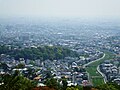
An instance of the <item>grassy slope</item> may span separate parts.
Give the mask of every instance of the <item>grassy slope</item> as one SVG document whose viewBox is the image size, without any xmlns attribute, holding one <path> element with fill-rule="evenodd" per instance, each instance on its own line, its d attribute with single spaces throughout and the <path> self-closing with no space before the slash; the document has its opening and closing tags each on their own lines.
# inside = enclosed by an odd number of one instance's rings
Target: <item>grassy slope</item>
<svg viewBox="0 0 120 90">
<path fill-rule="evenodd" d="M 104 82 L 103 78 L 97 71 L 97 66 L 105 60 L 109 60 L 113 58 L 114 58 L 114 54 L 109 52 L 105 52 L 105 57 L 102 59 L 98 61 L 94 62 L 89 65 L 88 64 L 88 68 L 87 66 L 86 69 L 90 76 L 92 82 L 94 86 L 100 85 L 105 83 Z"/>
</svg>

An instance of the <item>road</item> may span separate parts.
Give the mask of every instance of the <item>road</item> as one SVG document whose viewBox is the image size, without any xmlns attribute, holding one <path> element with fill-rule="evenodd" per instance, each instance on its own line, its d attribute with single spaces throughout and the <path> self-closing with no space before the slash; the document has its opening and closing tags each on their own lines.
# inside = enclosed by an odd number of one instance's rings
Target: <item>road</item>
<svg viewBox="0 0 120 90">
<path fill-rule="evenodd" d="M 99 64 L 97 67 L 98 74 L 99 72 L 104 79 L 104 83 L 108 82 L 107 81 L 107 80 L 106 76 L 100 71 Z"/>
<path fill-rule="evenodd" d="M 84 68 L 89 65 L 93 63 L 102 59 L 105 57 L 105 52 L 104 55 L 100 58 L 95 60 L 83 65 Z"/>
</svg>

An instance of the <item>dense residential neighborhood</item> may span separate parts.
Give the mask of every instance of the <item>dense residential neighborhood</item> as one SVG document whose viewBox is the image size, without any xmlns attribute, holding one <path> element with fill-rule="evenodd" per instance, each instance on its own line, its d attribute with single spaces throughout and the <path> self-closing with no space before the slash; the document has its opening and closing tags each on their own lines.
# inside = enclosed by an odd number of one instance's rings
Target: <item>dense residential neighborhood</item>
<svg viewBox="0 0 120 90">
<path fill-rule="evenodd" d="M 108 81 L 111 82 L 109 81 L 114 82 L 115 82 L 119 84 L 120 86 L 120 65 L 119 61 L 120 57 L 119 59 L 113 60 L 110 61 L 110 60 L 103 61 L 105 62 L 103 63 L 98 67 L 100 67 L 100 71 L 103 73 L 107 83 Z"/>
<path fill-rule="evenodd" d="M 102 32 L 100 32 L 98 26 L 91 22 L 88 26 L 84 23 L 78 23 L 81 25 L 77 25 L 69 26 L 69 23 L 65 25 L 61 22 L 58 22 L 62 24 L 59 24 L 51 23 L 46 24 L 42 22 L 38 25 L 39 24 L 8 24 L 6 23 L 0 24 L 0 58 L 0 75 L 13 75 L 17 72 L 19 73 L 18 75 L 22 76 L 29 79 L 30 80 L 37 82 L 37 87 L 40 87 L 45 86 L 45 87 L 49 86 L 49 80 L 53 80 L 55 79 L 60 85 L 64 85 L 63 84 L 64 79 L 66 84 L 69 87 L 80 85 L 81 86 L 86 86 L 90 87 L 100 85 L 96 82 L 103 84 L 109 82 L 114 82 L 120 85 L 120 36 L 118 35 L 119 31 L 119 30 L 113 33 L 112 28 L 112 26 L 108 28 L 111 30 L 108 32 L 104 32 L 104 30 L 109 27 L 99 25 L 99 27 L 103 28 Z M 93 32 L 88 30 L 92 30 L 93 29 L 97 29 L 99 30 L 97 30 Z M 0 81 L 0 85 L 4 85 L 4 83 Z M 84 31 L 78 32 L 82 29 L 86 31 Z M 63 29 L 67 29 L 69 31 L 67 31 Z M 115 56 L 113 57 L 110 56 Z"/>
</svg>

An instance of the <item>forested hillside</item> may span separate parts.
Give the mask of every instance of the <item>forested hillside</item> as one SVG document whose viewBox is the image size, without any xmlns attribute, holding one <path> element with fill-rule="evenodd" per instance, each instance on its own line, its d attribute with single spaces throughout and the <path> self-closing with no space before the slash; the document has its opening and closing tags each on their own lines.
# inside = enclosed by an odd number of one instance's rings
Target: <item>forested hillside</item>
<svg viewBox="0 0 120 90">
<path fill-rule="evenodd" d="M 62 59 L 69 56 L 72 57 L 77 57 L 78 55 L 77 53 L 67 48 L 65 48 L 58 46 L 44 46 L 36 47 L 22 48 L 16 48 L 12 47 L 4 46 L 1 45 L 0 48 L 0 54 L 3 54 L 10 55 L 10 57 L 14 57 L 17 61 L 19 58 L 29 59 L 33 60 L 38 59 L 44 60 L 48 59 L 52 60 L 57 59 Z"/>
</svg>

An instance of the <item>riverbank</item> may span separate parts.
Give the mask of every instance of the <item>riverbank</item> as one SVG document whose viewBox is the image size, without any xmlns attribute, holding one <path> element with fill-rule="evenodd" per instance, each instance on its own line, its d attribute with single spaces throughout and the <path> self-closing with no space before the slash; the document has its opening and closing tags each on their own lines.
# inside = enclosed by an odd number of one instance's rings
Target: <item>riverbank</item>
<svg viewBox="0 0 120 90">
<path fill-rule="evenodd" d="M 99 65 L 106 60 L 109 60 L 114 58 L 114 54 L 110 52 L 104 52 L 104 56 L 101 58 L 91 62 L 85 65 L 84 66 L 86 70 L 89 74 L 90 76 L 90 80 L 94 86 L 95 86 L 99 85 L 104 84 L 104 78 L 97 70 L 98 65 Z"/>
<path fill-rule="evenodd" d="M 92 61 L 88 63 L 83 65 L 84 68 L 89 65 L 93 63 L 102 59 L 105 57 L 105 52 L 102 57 L 98 59 Z"/>
</svg>

